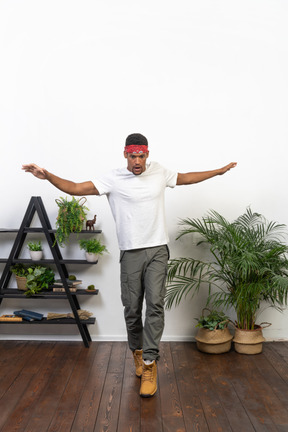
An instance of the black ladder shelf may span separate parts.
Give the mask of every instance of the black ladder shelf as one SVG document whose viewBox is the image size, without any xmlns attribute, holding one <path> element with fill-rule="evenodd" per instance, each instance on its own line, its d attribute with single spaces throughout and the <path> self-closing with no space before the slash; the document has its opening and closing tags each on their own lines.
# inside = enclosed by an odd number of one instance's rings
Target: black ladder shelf
<svg viewBox="0 0 288 432">
<path fill-rule="evenodd" d="M 0 233 L 17 233 L 15 240 L 8 258 L 4 259 L 0 258 L 0 262 L 6 263 L 0 281 L 0 306 L 4 298 L 26 298 L 21 291 L 13 288 L 7 289 L 12 274 L 10 270 L 11 265 L 22 262 L 23 264 L 31 260 L 18 258 L 23 246 L 28 233 L 42 232 L 46 237 L 53 259 L 42 259 L 40 264 L 55 264 L 64 288 L 66 292 L 59 292 L 45 291 L 31 297 L 30 299 L 40 298 L 51 299 L 68 299 L 74 318 L 67 318 L 48 320 L 44 318 L 40 321 L 29 321 L 15 322 L 17 324 L 76 324 L 82 338 L 84 344 L 88 349 L 91 338 L 87 325 L 95 323 L 95 318 L 92 317 L 86 320 L 80 320 L 78 313 L 80 306 L 77 297 L 79 295 L 91 295 L 98 294 L 98 290 L 92 293 L 80 289 L 75 292 L 70 291 L 67 281 L 69 275 L 65 264 L 87 264 L 87 260 L 63 259 L 58 245 L 55 241 L 55 231 L 51 226 L 49 219 L 42 201 L 41 197 L 31 197 L 31 198 L 22 222 L 19 229 L 0 229 Z M 38 227 L 34 228 L 30 226 L 36 211 L 40 220 L 42 227 Z M 101 230 L 92 231 L 84 230 L 80 232 L 94 234 L 101 233 Z M 13 321 L 1 321 L 1 323 L 10 324 L 14 323 Z"/>
</svg>

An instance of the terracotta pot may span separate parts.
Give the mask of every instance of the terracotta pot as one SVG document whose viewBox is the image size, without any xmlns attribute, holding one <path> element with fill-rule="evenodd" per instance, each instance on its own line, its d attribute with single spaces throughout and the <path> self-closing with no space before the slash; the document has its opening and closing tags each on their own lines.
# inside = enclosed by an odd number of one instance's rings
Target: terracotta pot
<svg viewBox="0 0 288 432">
<path fill-rule="evenodd" d="M 224 353 L 230 351 L 231 347 L 231 342 L 233 337 L 230 332 L 228 328 L 221 330 L 220 329 L 212 330 L 201 328 L 200 327 L 196 336 L 196 344 L 199 351 L 212 354 L 219 354 Z"/>
<path fill-rule="evenodd" d="M 25 291 L 29 289 L 26 287 L 27 279 L 26 277 L 20 277 L 16 275 L 15 274 L 17 286 L 19 290 L 22 290 Z"/>
<path fill-rule="evenodd" d="M 261 326 L 255 326 L 255 330 L 244 330 L 235 328 L 235 335 L 233 340 L 234 344 L 235 351 L 242 354 L 258 354 L 262 352 L 263 347 L 263 343 L 266 339 L 263 337 L 262 328 Z"/>
</svg>

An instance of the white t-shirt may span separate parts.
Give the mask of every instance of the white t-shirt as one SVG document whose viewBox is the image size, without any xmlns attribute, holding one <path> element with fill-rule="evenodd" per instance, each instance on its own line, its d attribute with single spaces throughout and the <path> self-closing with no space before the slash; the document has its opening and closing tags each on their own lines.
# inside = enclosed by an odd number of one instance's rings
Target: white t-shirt
<svg viewBox="0 0 288 432">
<path fill-rule="evenodd" d="M 166 169 L 156 162 L 152 162 L 146 166 L 146 170 L 141 175 L 135 175 L 127 169 L 127 167 L 113 170 L 97 178 L 93 182 L 100 195 L 107 195 L 108 199 L 115 222 L 119 246 L 120 250 L 127 250 L 164 245 L 169 241 L 165 215 L 164 194 L 166 187 L 175 187 L 177 180 L 177 172 Z"/>
</svg>

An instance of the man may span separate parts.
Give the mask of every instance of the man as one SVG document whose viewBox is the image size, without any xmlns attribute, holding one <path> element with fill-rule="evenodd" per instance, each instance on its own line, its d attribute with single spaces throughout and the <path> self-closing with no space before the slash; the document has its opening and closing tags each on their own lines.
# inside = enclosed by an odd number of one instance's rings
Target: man
<svg viewBox="0 0 288 432">
<path fill-rule="evenodd" d="M 183 174 L 168 170 L 154 162 L 147 164 L 149 154 L 147 138 L 137 132 L 128 136 L 124 150 L 124 156 L 127 160 L 127 167 L 113 170 L 91 181 L 76 183 L 61 178 L 34 164 L 23 165 L 23 169 L 41 179 L 46 179 L 53 185 L 65 193 L 78 196 L 87 195 L 107 195 L 115 222 L 120 252 L 121 276 L 121 297 L 123 305 L 128 337 L 128 343 L 134 358 L 137 376 L 141 378 L 140 396 L 145 397 L 153 396 L 157 390 L 157 367 L 156 362 L 159 358 L 159 345 L 164 327 L 164 302 L 167 265 L 169 254 L 167 243 L 168 239 L 164 209 L 164 192 L 166 187 L 171 187 L 194 184 L 225 173 L 237 165 L 233 162 L 222 168 L 204 172 L 191 172 Z M 146 313 L 144 326 L 142 320 L 142 309 L 144 297 L 146 302 Z"/>
</svg>

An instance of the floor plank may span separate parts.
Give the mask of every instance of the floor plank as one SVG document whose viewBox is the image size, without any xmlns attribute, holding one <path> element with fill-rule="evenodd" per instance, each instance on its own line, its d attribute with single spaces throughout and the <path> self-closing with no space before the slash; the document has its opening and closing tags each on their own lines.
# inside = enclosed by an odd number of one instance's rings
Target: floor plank
<svg viewBox="0 0 288 432">
<path fill-rule="evenodd" d="M 135 375 L 134 362 L 129 350 L 125 358 L 124 375 L 119 414 L 118 429 L 129 432 L 140 432 L 141 428 L 140 417 L 141 405 L 141 401 L 139 397 L 140 379 Z"/>
<path fill-rule="evenodd" d="M 26 343 L 18 345 L 19 344 L 15 345 L 15 349 L 11 348 L 8 356 L 6 357 L 6 361 L 2 368 L 2 365 L 1 368 L 0 395 L 1 399 L 13 384 L 21 372 L 25 367 L 28 361 L 28 359 L 32 359 L 35 351 L 36 351 L 39 344 L 34 342 L 30 343 Z M 17 399 L 17 395 L 13 393 L 12 398 Z M 5 351 L 4 347 L 1 351 L 1 357 L 3 352 Z"/>
<path fill-rule="evenodd" d="M 190 367 L 192 368 L 195 385 L 199 397 L 204 411 L 209 430 L 222 432 L 223 431 L 228 432 L 232 431 L 229 421 L 220 399 L 216 397 L 217 391 L 210 374 L 212 368 L 213 371 L 213 364 L 210 364 L 211 358 L 215 356 L 201 353 L 196 349 L 195 345 L 187 345 L 187 351 L 190 357 Z M 204 360 L 210 360 L 208 362 Z"/>
<path fill-rule="evenodd" d="M 92 344 L 89 350 L 84 350 L 82 349 L 69 379 L 69 381 L 63 393 L 58 405 L 51 424 L 48 430 L 51 432 L 61 431 L 65 427 L 67 431 L 71 429 L 74 419 L 73 413 L 77 411 L 92 365 L 99 344 Z"/>
<path fill-rule="evenodd" d="M 175 376 L 177 381 L 179 393 L 184 419 L 185 426 L 187 431 L 194 431 L 209 432 L 209 430 L 205 417 L 204 411 L 199 396 L 191 367 L 190 366 L 190 359 L 191 353 L 188 353 L 185 348 L 186 344 L 185 344 L 179 342 L 171 344 L 171 350 L 174 361 Z"/>
<path fill-rule="evenodd" d="M 232 349 L 228 354 L 212 355 L 199 352 L 195 343 L 162 342 L 160 352 L 161 358 L 158 364 L 158 391 L 152 399 L 139 397 L 140 381 L 135 374 L 133 357 L 125 342 L 93 342 L 88 349 L 78 342 L 0 341 L 0 432 L 202 432 L 288 432 L 288 342 L 266 342 L 262 353 L 258 355 L 240 355 Z"/>
<path fill-rule="evenodd" d="M 280 354 L 279 353 L 279 346 L 276 342 L 274 346 L 268 345 L 267 347 L 263 352 L 263 354 L 268 360 L 285 382 L 288 383 L 288 363 L 286 359 Z"/>
<path fill-rule="evenodd" d="M 220 355 L 206 356 L 204 360 L 209 371 L 212 380 L 215 386 L 216 393 L 215 397 L 219 399 L 228 419 L 229 425 L 234 432 L 253 432 L 254 428 L 251 423 L 250 419 L 233 385 L 231 378 L 231 376 L 225 367 L 226 361 L 223 362 L 223 356 L 228 355 L 226 354 Z"/>
<path fill-rule="evenodd" d="M 185 432 L 185 429 L 182 410 L 180 400 L 174 369 L 170 347 L 170 343 L 163 343 L 160 350 L 161 360 L 158 364 L 158 379 L 161 398 L 161 408 L 163 427 L 163 432 L 172 432 L 176 431 L 181 432 Z"/>
<path fill-rule="evenodd" d="M 88 432 L 93 431 L 96 421 L 104 386 L 109 361 L 112 349 L 112 343 L 100 343 L 93 361 L 81 398 L 78 408 L 75 414 L 75 417 L 71 431 L 74 432 Z"/>
<path fill-rule="evenodd" d="M 79 343 L 65 343 L 65 351 L 62 350 L 62 355 L 58 362 L 54 367 L 49 380 L 39 399 L 33 412 L 33 416 L 30 419 L 25 429 L 25 432 L 43 431 L 48 430 L 56 411 L 69 380 L 74 367 L 82 347 Z M 59 347 L 56 344 L 56 349 Z"/>
<path fill-rule="evenodd" d="M 264 432 L 268 431 L 275 432 L 277 429 L 265 407 L 261 396 L 254 387 L 253 375 L 255 372 L 253 365 L 253 360 L 251 356 L 243 355 L 232 352 L 227 358 L 227 363 L 226 370 L 229 375 L 232 384 L 242 404 L 250 419 L 252 425 L 257 432 Z"/>
<path fill-rule="evenodd" d="M 104 387 L 94 430 L 96 432 L 111 432 L 117 430 L 119 410 L 120 405 L 124 371 L 126 348 L 127 350 L 126 343 L 119 343 L 117 344 L 113 344 Z"/>
<path fill-rule="evenodd" d="M 50 380 L 54 370 L 61 360 L 63 348 L 49 342 L 47 343 L 39 343 L 27 366 L 23 368 L 5 395 L 6 408 L 0 418 L 0 425 L 2 425 L 3 420 L 8 418 L 1 431 L 8 431 L 12 430 L 23 431 L 30 420 L 31 414 L 38 403 Z M 24 359 L 23 351 L 21 351 Z"/>
</svg>

